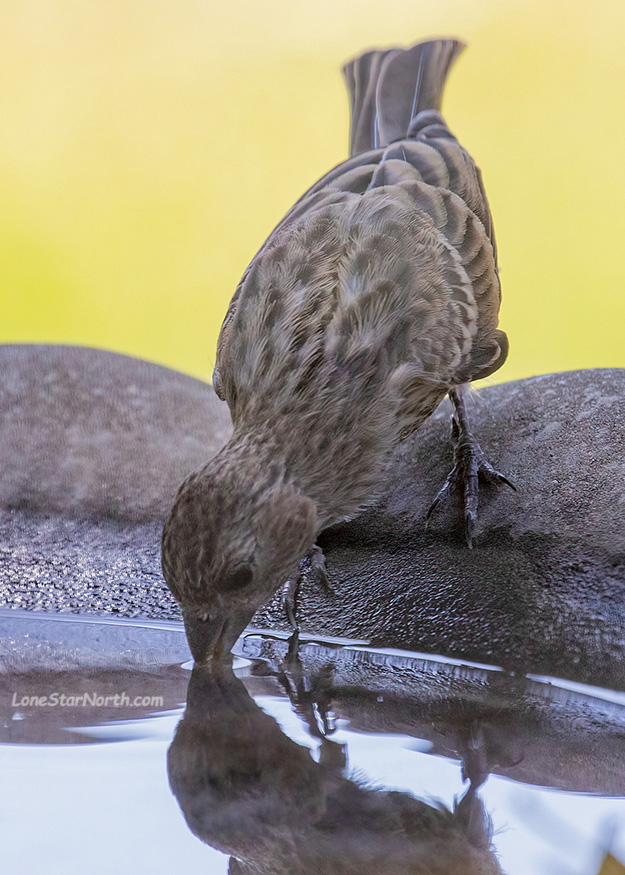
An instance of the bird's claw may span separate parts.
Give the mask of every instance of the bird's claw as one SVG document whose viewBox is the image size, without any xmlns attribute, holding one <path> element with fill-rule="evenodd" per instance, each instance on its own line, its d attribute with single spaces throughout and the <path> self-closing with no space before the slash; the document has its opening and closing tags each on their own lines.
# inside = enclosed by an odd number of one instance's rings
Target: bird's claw
<svg viewBox="0 0 625 875">
<path fill-rule="evenodd" d="M 464 512 L 464 529 L 467 545 L 471 550 L 477 526 L 480 477 L 488 483 L 495 485 L 505 484 L 516 492 L 516 487 L 509 479 L 499 472 L 487 461 L 477 440 L 468 432 L 461 432 L 455 417 L 452 417 L 452 441 L 454 445 L 455 464 L 428 510 L 426 516 L 426 528 L 435 511 L 448 497 L 457 492 L 461 493 Z"/>
<path fill-rule="evenodd" d="M 456 488 L 456 467 L 454 467 L 446 479 L 443 485 L 435 497 L 426 514 L 425 523 L 426 529 L 428 526 L 431 518 L 438 506 L 448 497 L 449 497 Z"/>
<path fill-rule="evenodd" d="M 334 595 L 334 591 L 328 579 L 325 556 L 321 548 L 315 544 L 309 554 L 300 563 L 300 567 L 308 561 L 314 582 L 329 595 Z"/>
<path fill-rule="evenodd" d="M 287 619 L 292 629 L 294 634 L 299 633 L 299 626 L 297 620 L 297 601 L 304 570 L 309 567 L 313 581 L 316 585 L 330 595 L 334 595 L 334 591 L 328 580 L 325 557 L 322 549 L 315 544 L 309 554 L 302 558 L 293 573 L 283 586 L 282 591 L 282 600 Z"/>
</svg>

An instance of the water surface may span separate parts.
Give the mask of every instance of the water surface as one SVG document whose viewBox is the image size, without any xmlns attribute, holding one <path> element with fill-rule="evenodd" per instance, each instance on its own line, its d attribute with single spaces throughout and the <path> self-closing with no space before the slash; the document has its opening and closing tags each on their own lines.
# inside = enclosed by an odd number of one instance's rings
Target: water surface
<svg viewBox="0 0 625 875">
<path fill-rule="evenodd" d="M 625 694 L 567 682 L 512 676 L 496 668 L 335 642 L 304 642 L 296 653 L 281 637 L 253 633 L 239 642 L 233 672 L 191 671 L 183 632 L 179 625 L 53 618 L 3 611 L 0 659 L 0 755 L 5 791 L 0 798 L 0 871 L 43 873 L 155 873 L 177 871 L 210 873 L 505 872 L 514 875 L 596 875 L 607 850 L 625 860 Z"/>
</svg>

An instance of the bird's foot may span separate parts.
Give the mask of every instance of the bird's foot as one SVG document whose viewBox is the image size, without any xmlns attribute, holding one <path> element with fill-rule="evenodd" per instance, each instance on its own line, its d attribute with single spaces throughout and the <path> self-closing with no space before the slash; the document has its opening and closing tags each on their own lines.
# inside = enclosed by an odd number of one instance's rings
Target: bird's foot
<svg viewBox="0 0 625 875">
<path fill-rule="evenodd" d="M 314 583 L 328 594 L 333 596 L 334 592 L 328 580 L 325 557 L 321 548 L 315 544 L 309 554 L 301 559 L 294 572 L 285 583 L 282 590 L 282 598 L 286 616 L 294 634 L 299 633 L 299 626 L 297 620 L 297 602 L 303 574 L 309 568 L 310 575 Z"/>
<path fill-rule="evenodd" d="M 294 633 L 291 637 L 288 650 L 276 674 L 277 679 L 287 694 L 294 712 L 305 722 L 311 735 L 321 740 L 334 733 L 336 728 L 331 709 L 333 693 L 333 680 L 334 668 L 332 664 L 328 663 L 311 673 L 305 670 L 299 655 L 298 633 Z"/>
<path fill-rule="evenodd" d="M 471 550 L 477 525 L 477 518 L 479 495 L 479 478 L 494 486 L 504 484 L 516 491 L 515 485 L 488 462 L 478 442 L 469 430 L 463 398 L 453 389 L 449 396 L 457 409 L 452 419 L 452 441 L 454 448 L 454 466 L 432 503 L 426 515 L 426 527 L 435 510 L 454 493 L 461 493 L 464 512 L 464 527 L 467 544 Z"/>
</svg>

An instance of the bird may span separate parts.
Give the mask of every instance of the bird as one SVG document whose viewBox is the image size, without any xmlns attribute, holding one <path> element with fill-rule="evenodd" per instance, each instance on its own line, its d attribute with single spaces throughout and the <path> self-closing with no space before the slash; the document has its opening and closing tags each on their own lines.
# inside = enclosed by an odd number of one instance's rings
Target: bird
<svg viewBox="0 0 625 875">
<path fill-rule="evenodd" d="M 231 856 L 228 875 L 350 875 L 373 872 L 388 875 L 503 875 L 493 845 L 493 824 L 477 789 L 489 774 L 478 767 L 476 777 L 463 760 L 463 777 L 471 783 L 452 807 L 419 798 L 407 792 L 369 785 L 364 775 L 346 766 L 345 746 L 322 736 L 315 754 L 304 742 L 296 742 L 255 701 L 230 666 L 223 662 L 217 666 L 195 665 L 190 676 L 185 712 L 166 755 L 169 785 L 191 832 L 208 845 Z M 371 699 L 371 690 L 351 685 L 349 700 L 354 711 Z M 341 749 L 343 756 L 328 752 L 328 745 Z"/>
<path fill-rule="evenodd" d="M 443 37 L 406 47 L 367 51 L 343 67 L 351 104 L 350 155 L 306 191 L 271 233 L 245 271 L 228 308 L 218 339 L 212 386 L 231 411 L 234 433 L 222 450 L 183 482 L 163 529 L 162 564 L 165 581 L 180 605 L 191 653 L 198 663 L 223 660 L 258 608 L 288 580 L 285 602 L 291 623 L 302 561 L 308 557 L 320 581 L 325 577 L 324 557 L 316 542 L 321 530 L 355 517 L 377 500 L 393 448 L 422 424 L 448 394 L 453 406 L 454 467 L 430 508 L 430 513 L 453 492 L 463 498 L 466 540 L 470 548 L 476 531 L 479 479 L 515 486 L 489 464 L 470 429 L 465 401 L 465 386 L 498 370 L 508 356 L 508 336 L 497 327 L 501 294 L 493 223 L 479 168 L 449 129 L 440 110 L 447 74 L 465 44 Z"/>
</svg>

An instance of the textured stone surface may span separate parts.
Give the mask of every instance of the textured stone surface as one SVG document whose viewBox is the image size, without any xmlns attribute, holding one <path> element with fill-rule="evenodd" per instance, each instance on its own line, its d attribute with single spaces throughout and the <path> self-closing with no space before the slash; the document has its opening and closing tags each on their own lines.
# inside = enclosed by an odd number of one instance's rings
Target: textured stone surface
<svg viewBox="0 0 625 875">
<path fill-rule="evenodd" d="M 611 369 L 555 374 L 487 388 L 472 394 L 469 405 L 473 428 L 491 462 L 516 483 L 519 491 L 485 489 L 481 497 L 480 525 L 473 552 L 464 545 L 459 510 L 452 504 L 440 510 L 428 531 L 424 527 L 425 512 L 451 465 L 448 405 L 444 405 L 417 434 L 397 449 L 381 501 L 363 516 L 322 535 L 334 596 L 319 591 L 306 579 L 299 608 L 303 629 L 495 663 L 513 669 L 537 671 L 625 688 L 625 370 Z M 144 362 L 96 351 L 6 346 L 0 353 L 2 367 L 0 525 L 0 604 L 31 608 L 165 618 L 180 616 L 160 576 L 160 522 L 183 475 L 202 464 L 228 436 L 227 414 L 206 384 Z M 42 388 L 48 354 L 52 363 L 59 357 L 82 359 L 73 369 L 55 366 L 50 399 Z M 285 628 L 278 598 L 256 616 L 257 625 Z M 107 415 L 96 409 L 101 397 Z"/>
<path fill-rule="evenodd" d="M 27 510 L 0 510 L 0 605 L 33 610 L 104 614 L 134 618 L 181 619 L 178 608 L 163 580 L 160 565 L 160 544 L 161 522 L 130 523 L 106 519 L 75 519 L 59 513 L 34 512 Z"/>
<path fill-rule="evenodd" d="M 78 347 L 35 345 L 0 345 L 0 506 L 140 521 L 164 517 L 170 507 L 181 480 L 200 466 L 226 442 L 231 430 L 229 412 L 208 384 L 149 362 L 101 350 Z"/>
</svg>

